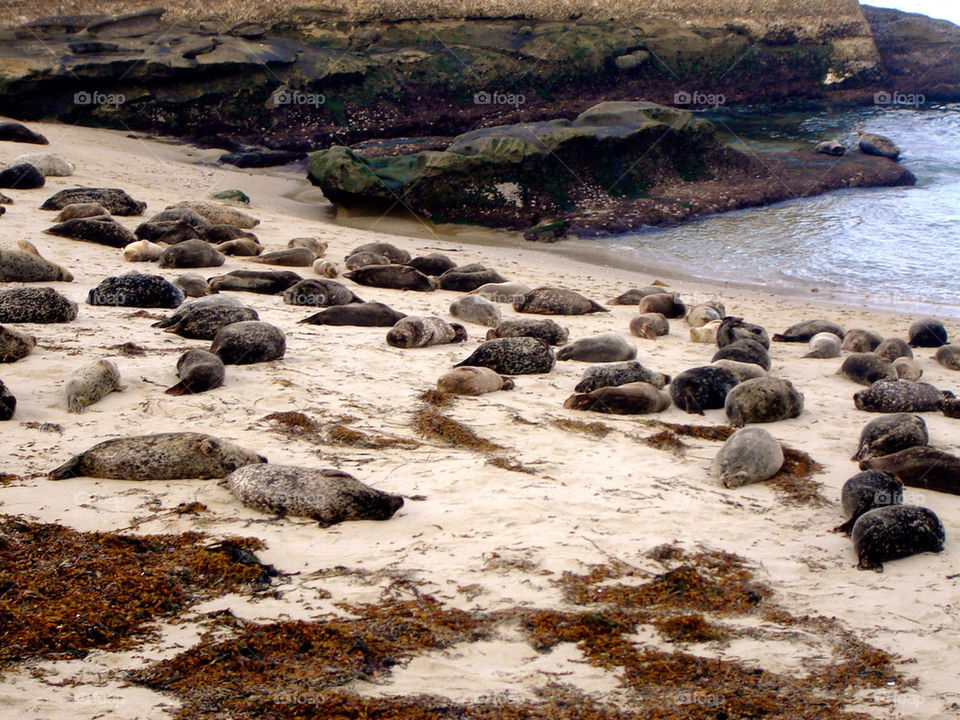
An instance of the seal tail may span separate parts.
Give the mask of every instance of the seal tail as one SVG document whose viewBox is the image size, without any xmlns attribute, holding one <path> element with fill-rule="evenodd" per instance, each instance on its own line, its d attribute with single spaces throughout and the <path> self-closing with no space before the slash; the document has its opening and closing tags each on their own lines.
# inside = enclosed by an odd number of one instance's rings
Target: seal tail
<svg viewBox="0 0 960 720">
<path fill-rule="evenodd" d="M 79 467 L 82 456 L 78 455 L 73 457 L 63 465 L 50 472 L 48 476 L 49 480 L 58 480 L 80 476 Z"/>
</svg>

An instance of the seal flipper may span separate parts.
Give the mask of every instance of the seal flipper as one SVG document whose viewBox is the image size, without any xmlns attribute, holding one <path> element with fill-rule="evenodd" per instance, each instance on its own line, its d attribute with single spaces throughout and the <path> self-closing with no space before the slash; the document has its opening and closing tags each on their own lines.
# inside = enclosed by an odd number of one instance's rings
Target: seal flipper
<svg viewBox="0 0 960 720">
<path fill-rule="evenodd" d="M 598 303 L 596 301 L 590 300 L 591 310 L 588 312 L 610 312 L 609 310 Z"/>
<path fill-rule="evenodd" d="M 50 472 L 48 476 L 49 480 L 58 480 L 75 477 L 79 477 L 83 474 L 78 470 L 82 459 L 82 455 L 77 455 L 68 460 L 65 464 Z"/>
<path fill-rule="evenodd" d="M 176 396 L 180 396 L 185 395 L 191 393 L 190 389 L 181 381 L 175 385 L 165 390 L 165 394 Z"/>
<path fill-rule="evenodd" d="M 684 396 L 684 409 L 687 413 L 694 414 L 704 415 L 704 413 L 692 390 L 688 389 Z"/>
<path fill-rule="evenodd" d="M 854 517 L 840 525 L 832 529 L 831 532 L 837 533 L 841 533 L 848 536 L 851 534 L 854 523 L 855 524 L 857 517 Z"/>
</svg>

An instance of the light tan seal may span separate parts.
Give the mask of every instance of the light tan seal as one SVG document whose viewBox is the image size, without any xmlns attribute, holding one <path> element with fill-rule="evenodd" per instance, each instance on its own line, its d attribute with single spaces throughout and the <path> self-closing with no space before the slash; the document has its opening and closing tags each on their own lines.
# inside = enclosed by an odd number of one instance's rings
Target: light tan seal
<svg viewBox="0 0 960 720">
<path fill-rule="evenodd" d="M 0 362 L 5 363 L 15 362 L 27 356 L 32 353 L 36 346 L 37 342 L 35 337 L 21 332 L 12 328 L 0 325 Z"/>
<path fill-rule="evenodd" d="M 476 367 L 464 366 L 447 373 L 437 380 L 437 389 L 443 393 L 457 395 L 477 396 L 491 392 L 514 389 L 515 385 L 512 379 L 501 375 L 486 367 Z"/>
<path fill-rule="evenodd" d="M 21 240 L 17 243 L 19 250 L 7 250 L 0 248 L 0 282 L 18 282 L 22 283 L 43 282 L 54 282 L 58 281 L 69 282 L 73 280 L 72 274 L 62 267 L 42 257 L 36 247 L 28 241 Z"/>
<path fill-rule="evenodd" d="M 112 392 L 123 390 L 119 370 L 113 362 L 102 359 L 77 369 L 69 376 L 64 389 L 68 411 L 72 413 L 78 413 L 102 399 Z"/>
</svg>

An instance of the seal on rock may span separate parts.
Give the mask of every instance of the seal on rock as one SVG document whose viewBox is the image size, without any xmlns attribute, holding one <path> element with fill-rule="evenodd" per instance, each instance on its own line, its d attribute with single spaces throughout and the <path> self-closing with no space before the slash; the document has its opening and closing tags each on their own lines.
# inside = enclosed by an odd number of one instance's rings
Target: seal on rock
<svg viewBox="0 0 960 720">
<path fill-rule="evenodd" d="M 312 267 L 313 263 L 317 259 L 317 255 L 310 249 L 302 247 L 296 247 L 263 253 L 251 258 L 249 262 L 282 266 L 297 267 Z"/>
<path fill-rule="evenodd" d="M 741 382 L 728 393 L 725 402 L 725 411 L 732 427 L 740 427 L 749 423 L 759 423 L 774 422 L 797 417 L 803 412 L 803 396 L 790 381 L 780 378 L 762 377 Z"/>
<path fill-rule="evenodd" d="M 859 472 L 845 482 L 841 491 L 841 506 L 848 520 L 832 531 L 849 535 L 858 518 L 865 513 L 875 508 L 903 504 L 903 486 L 901 482 L 886 472 L 874 470 Z"/>
<path fill-rule="evenodd" d="M 952 344 L 948 344 L 939 347 L 934 357 L 937 362 L 944 367 L 951 370 L 960 370 L 960 345 Z"/>
<path fill-rule="evenodd" d="M 199 239 L 192 239 L 166 248 L 158 259 L 159 268 L 189 268 L 218 267 L 224 264 L 226 257 L 207 242 Z"/>
<path fill-rule="evenodd" d="M 119 216 L 140 216 L 146 208 L 146 203 L 135 200 L 121 189 L 107 188 L 72 188 L 59 191 L 49 198 L 42 204 L 40 209 L 60 211 L 70 204 L 87 203 L 99 203 L 111 214 Z"/>
<path fill-rule="evenodd" d="M 480 264 L 473 264 L 464 266 L 458 266 L 444 272 L 438 279 L 440 289 L 469 293 L 487 284 L 507 282 L 505 278 L 496 271 Z"/>
<path fill-rule="evenodd" d="M 678 293 L 661 293 L 644 296 L 640 301 L 638 305 L 638 311 L 641 315 L 649 313 L 658 313 L 669 319 L 681 318 L 685 316 L 687 311 L 686 305 L 680 300 Z"/>
<path fill-rule="evenodd" d="M 343 276 L 361 285 L 384 288 L 417 291 L 434 291 L 438 286 L 437 280 L 421 273 L 413 268 L 408 266 L 396 264 L 388 265 L 369 265 L 347 273 Z"/>
<path fill-rule="evenodd" d="M 888 455 L 866 459 L 860 462 L 860 470 L 880 470 L 895 476 L 907 486 L 937 491 L 956 495 L 960 494 L 960 457 L 926 445 L 917 445 Z"/>
<path fill-rule="evenodd" d="M 742 338 L 728 344 L 723 345 L 711 358 L 711 363 L 724 358 L 741 362 L 757 364 L 766 371 L 770 370 L 771 362 L 768 354 L 761 343 L 747 338 Z"/>
<path fill-rule="evenodd" d="M 836 336 L 839 340 L 843 340 L 845 332 L 839 325 L 830 321 L 823 319 L 815 319 L 798 323 L 789 327 L 782 333 L 775 334 L 772 339 L 779 342 L 808 342 L 816 335 L 822 333 L 830 333 Z"/>
<path fill-rule="evenodd" d="M 177 432 L 118 438 L 98 443 L 50 473 L 51 481 L 82 476 L 136 481 L 223 478 L 235 470 L 246 465 L 267 462 L 267 458 L 229 442 L 209 435 L 192 432 Z"/>
<path fill-rule="evenodd" d="M 496 303 L 512 304 L 532 290 L 529 286 L 521 282 L 511 281 L 512 282 L 494 283 L 488 283 L 472 291 L 470 294 L 474 294 L 479 295 Z"/>
<path fill-rule="evenodd" d="M 826 359 L 840 357 L 842 349 L 842 342 L 834 333 L 826 332 L 815 334 L 809 341 L 809 352 L 803 355 L 804 358 L 819 358 Z"/>
<path fill-rule="evenodd" d="M 910 347 L 907 342 L 900 338 L 889 338 L 882 341 L 876 348 L 874 352 L 879 356 L 890 362 L 892 362 L 900 357 L 905 357 L 912 360 L 914 356 Z"/>
<path fill-rule="evenodd" d="M 674 404 L 680 409 L 690 413 L 703 414 L 703 410 L 724 408 L 728 393 L 741 381 L 734 373 L 718 366 L 709 365 L 689 369 L 682 372 L 675 377 L 670 384 L 670 393 Z"/>
<path fill-rule="evenodd" d="M 850 460 L 859 461 L 892 454 L 911 447 L 927 445 L 929 441 L 928 431 L 924 420 L 919 416 L 907 413 L 895 413 L 877 418 L 866 424 L 860 434 L 858 448 Z"/>
<path fill-rule="evenodd" d="M 70 322 L 77 318 L 78 306 L 51 288 L 21 287 L 7 290 L 0 290 L 0 323 L 61 323 Z"/>
<path fill-rule="evenodd" d="M 659 313 L 644 313 L 633 318 L 630 322 L 629 329 L 632 334 L 639 337 L 652 340 L 659 336 L 663 336 L 669 334 L 670 326 L 665 316 Z"/>
<path fill-rule="evenodd" d="M 439 378 L 437 382 L 437 389 L 442 393 L 454 395 L 460 395 L 477 396 L 491 392 L 514 389 L 515 385 L 512 379 L 501 375 L 486 367 L 474 367 L 462 366 L 454 369 Z"/>
<path fill-rule="evenodd" d="M 457 323 L 450 324 L 438 317 L 432 316 L 425 317 L 415 316 L 406 316 L 397 322 L 387 334 L 386 339 L 388 344 L 394 347 L 405 348 L 425 347 L 433 345 L 463 342 L 467 340 L 467 335 L 465 327 Z"/>
<path fill-rule="evenodd" d="M 591 366 L 585 370 L 575 388 L 576 393 L 588 393 L 603 387 L 611 387 L 640 382 L 652 385 L 659 390 L 669 384 L 671 380 L 670 376 L 647 368 L 637 361 L 627 361 Z"/>
<path fill-rule="evenodd" d="M 106 278 L 88 292 L 87 303 L 94 306 L 115 306 L 153 308 L 177 308 L 182 304 L 185 298 L 184 292 L 161 276 L 136 273 L 130 273 L 123 275 Z"/>
<path fill-rule="evenodd" d="M 276 360 L 285 356 L 286 344 L 285 336 L 280 328 L 265 322 L 251 320 L 233 323 L 221 328 L 214 337 L 209 351 L 219 356 L 225 364 L 251 364 Z"/>
<path fill-rule="evenodd" d="M 857 409 L 869 412 L 896 413 L 929 412 L 939 410 L 945 398 L 944 393 L 931 384 L 901 380 L 879 380 L 865 390 L 857 392 L 853 397 Z"/>
<path fill-rule="evenodd" d="M 55 223 L 64 222 L 71 219 L 101 216 L 109 215 L 109 212 L 98 202 L 81 202 L 67 205 L 62 209 L 54 219 Z"/>
<path fill-rule="evenodd" d="M 861 516 L 853 526 L 851 537 L 858 560 L 858 570 L 872 569 L 882 573 L 884 562 L 926 552 L 942 552 L 945 536 L 942 523 L 933 511 L 924 507 L 905 505 L 894 505 L 871 510 Z"/>
<path fill-rule="evenodd" d="M 495 328 L 503 320 L 499 309 L 494 303 L 479 295 L 467 295 L 453 301 L 449 307 L 449 311 L 452 316 L 472 323 Z"/>
<path fill-rule="evenodd" d="M 123 259 L 128 262 L 153 262 L 159 260 L 165 249 L 157 244 L 148 240 L 141 240 L 131 243 L 123 248 Z"/>
<path fill-rule="evenodd" d="M 392 327 L 400 320 L 407 316 L 403 313 L 399 312 L 382 303 L 376 302 L 366 302 L 339 306 L 334 306 L 299 321 L 304 324 L 339 326 L 381 327 Z"/>
<path fill-rule="evenodd" d="M 540 374 L 550 372 L 554 367 L 556 359 L 547 342 L 538 338 L 526 337 L 507 337 L 490 340 L 483 343 L 466 359 L 455 365 L 455 367 L 470 366 L 487 367 L 502 375 Z"/>
<path fill-rule="evenodd" d="M 31 354 L 35 348 L 37 343 L 36 338 L 32 336 L 11 328 L 0 325 L 0 363 L 10 363 L 15 362 Z"/>
<path fill-rule="evenodd" d="M 633 382 L 615 386 L 605 386 L 589 392 L 572 394 L 563 404 L 567 409 L 592 411 L 610 414 L 629 415 L 659 413 L 670 407 L 671 403 L 669 394 L 645 382 Z"/>
<path fill-rule="evenodd" d="M 617 333 L 605 333 L 582 339 L 566 344 L 557 350 L 557 361 L 570 360 L 585 362 L 616 362 L 634 360 L 637 355 L 637 347 Z"/>
<path fill-rule="evenodd" d="M 151 327 L 157 327 L 190 339 L 212 340 L 221 329 L 232 324 L 247 321 L 255 321 L 259 319 L 257 312 L 247 307 L 234 298 L 228 296 L 214 295 L 184 304 L 174 313 L 163 320 L 154 323 Z"/>
<path fill-rule="evenodd" d="M 948 335 L 944 326 L 940 321 L 933 318 L 926 318 L 914 322 L 910 326 L 908 333 L 908 344 L 912 347 L 922 347 L 937 348 L 948 343 Z"/>
<path fill-rule="evenodd" d="M 449 270 L 453 269 L 457 265 L 448 257 L 440 253 L 431 253 L 426 255 L 412 258 L 406 264 L 429 276 L 439 276 Z"/>
<path fill-rule="evenodd" d="M 898 376 L 891 363 L 874 353 L 854 353 L 845 358 L 838 372 L 843 377 L 856 383 L 869 386 L 879 380 L 896 380 Z"/>
<path fill-rule="evenodd" d="M 554 315 L 579 315 L 600 312 L 610 312 L 606 308 L 576 292 L 564 289 L 543 286 L 534 289 L 514 301 L 513 306 L 515 311 L 523 313 Z"/>
<path fill-rule="evenodd" d="M 185 353 L 178 359 L 176 367 L 179 382 L 166 390 L 166 394 L 176 396 L 201 393 L 221 386 L 225 378 L 225 367 L 223 362 L 217 355 L 201 349 L 191 349 Z"/>
<path fill-rule="evenodd" d="M 402 496 L 382 492 L 363 483 L 343 471 L 331 469 L 313 469 L 291 466 L 260 464 L 251 464 L 232 472 L 225 480 L 228 489 L 243 505 L 263 512 L 283 516 L 300 516 L 315 520 L 324 528 L 341 522 L 355 520 L 389 520 L 404 504 Z"/>
<path fill-rule="evenodd" d="M 833 156 L 843 156 L 846 151 L 845 145 L 834 139 L 817 142 L 814 149 L 817 153 L 830 155 Z"/>
<path fill-rule="evenodd" d="M 2 380 L 0 380 L 0 421 L 9 421 L 14 415 L 17 403 L 16 397 L 11 393 Z"/>
<path fill-rule="evenodd" d="M 845 352 L 874 352 L 883 341 L 883 337 L 874 331 L 863 329 L 850 329 L 844 335 L 841 349 Z"/>
<path fill-rule="evenodd" d="M 124 389 L 122 385 L 119 370 L 113 362 L 102 359 L 93 363 L 80 367 L 71 374 L 65 385 L 66 404 L 69 412 L 74 413 L 81 412 L 87 407 L 94 404 L 112 392 Z"/>
<path fill-rule="evenodd" d="M 508 320 L 498 323 L 496 327 L 487 332 L 486 340 L 504 337 L 532 337 L 542 339 L 552 345 L 562 345 L 566 343 L 569 337 L 569 331 L 550 319 L 530 319 Z"/>
<path fill-rule="evenodd" d="M 770 348 L 770 339 L 765 328 L 755 324 L 746 322 L 740 317 L 727 316 L 723 318 L 717 332 L 717 347 L 722 348 L 739 340 L 747 339 L 758 343 L 768 352 Z"/>
<path fill-rule="evenodd" d="M 903 380 L 916 381 L 920 379 L 923 374 L 923 370 L 918 366 L 914 360 L 906 357 L 897 357 L 892 364 L 898 378 Z"/>
<path fill-rule="evenodd" d="M 283 300 L 285 304 L 303 306 L 328 307 L 353 303 L 360 303 L 365 302 L 342 284 L 336 281 L 323 278 L 303 279 L 283 292 Z"/>
<path fill-rule="evenodd" d="M 21 283 L 62 281 L 70 283 L 73 279 L 72 274 L 62 267 L 42 257 L 36 247 L 27 241 L 21 239 L 18 243 L 19 250 L 7 250 L 0 248 L 0 282 L 17 282 Z"/>
<path fill-rule="evenodd" d="M 726 440 L 715 457 L 711 469 L 713 474 L 720 479 L 724 487 L 732 488 L 768 480 L 778 473 L 784 462 L 782 447 L 773 435 L 763 428 L 749 427 L 739 429 Z"/>
<path fill-rule="evenodd" d="M 867 155 L 879 156 L 888 158 L 895 161 L 900 157 L 900 149 L 894 142 L 887 137 L 871 133 L 859 133 L 858 138 L 858 146 L 861 152 Z"/>
<path fill-rule="evenodd" d="M 104 245 L 118 249 L 137 241 L 136 236 L 109 216 L 97 216 L 99 217 L 78 218 L 59 223 L 43 231 L 47 234 Z"/>
<path fill-rule="evenodd" d="M 174 279 L 174 285 L 183 291 L 186 296 L 190 298 L 200 298 L 212 294 L 207 282 L 201 275 L 193 273 L 185 273 Z"/>
</svg>

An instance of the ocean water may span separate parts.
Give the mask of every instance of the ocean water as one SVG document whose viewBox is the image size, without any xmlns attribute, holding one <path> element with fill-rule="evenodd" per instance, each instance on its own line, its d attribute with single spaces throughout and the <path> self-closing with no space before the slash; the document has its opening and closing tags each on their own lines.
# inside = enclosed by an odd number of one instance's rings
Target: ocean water
<svg viewBox="0 0 960 720">
<path fill-rule="evenodd" d="M 933 308 L 960 317 L 960 105 L 917 109 L 880 107 L 808 112 L 717 112 L 707 115 L 737 149 L 789 148 L 834 136 L 855 148 L 857 128 L 891 137 L 902 149 L 901 161 L 918 179 L 915 187 L 844 190 L 764 207 L 713 216 L 674 228 L 642 230 L 624 235 L 580 241 L 622 259 L 625 264 L 672 269 L 678 277 L 733 282 L 742 285 L 809 293 L 813 288 L 850 302 L 915 311 Z"/>
</svg>

